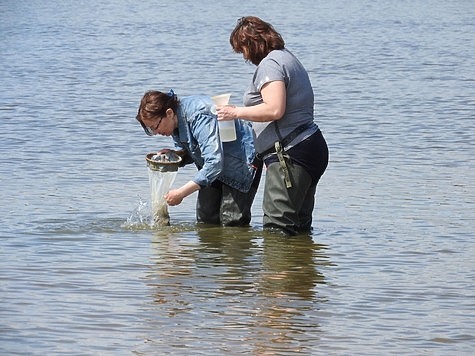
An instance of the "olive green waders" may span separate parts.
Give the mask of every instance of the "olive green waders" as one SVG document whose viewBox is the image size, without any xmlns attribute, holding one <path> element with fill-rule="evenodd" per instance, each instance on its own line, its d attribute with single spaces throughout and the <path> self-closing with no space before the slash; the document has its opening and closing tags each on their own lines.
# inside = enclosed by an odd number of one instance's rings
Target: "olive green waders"
<svg viewBox="0 0 475 356">
<path fill-rule="evenodd" d="M 291 183 L 291 187 L 287 189 L 284 174 L 278 161 L 267 166 L 263 204 L 264 215 L 263 220 L 264 228 L 276 228 L 290 235 L 296 235 L 300 233 L 308 233 L 311 231 L 312 217 L 314 206 L 316 187 L 316 183 L 312 185 L 312 178 L 303 167 L 292 163 L 289 159 L 285 159 Z"/>
</svg>

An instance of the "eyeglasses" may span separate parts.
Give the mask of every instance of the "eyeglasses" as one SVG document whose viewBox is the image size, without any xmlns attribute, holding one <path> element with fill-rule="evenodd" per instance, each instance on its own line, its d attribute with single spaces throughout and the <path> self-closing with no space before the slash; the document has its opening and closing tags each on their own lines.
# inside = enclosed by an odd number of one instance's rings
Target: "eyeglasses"
<svg viewBox="0 0 475 356">
<path fill-rule="evenodd" d="M 161 117 L 158 122 L 154 129 L 153 128 L 146 126 L 140 119 L 140 123 L 145 132 L 148 136 L 153 136 L 155 131 L 157 130 L 161 123 L 164 117 Z"/>
</svg>

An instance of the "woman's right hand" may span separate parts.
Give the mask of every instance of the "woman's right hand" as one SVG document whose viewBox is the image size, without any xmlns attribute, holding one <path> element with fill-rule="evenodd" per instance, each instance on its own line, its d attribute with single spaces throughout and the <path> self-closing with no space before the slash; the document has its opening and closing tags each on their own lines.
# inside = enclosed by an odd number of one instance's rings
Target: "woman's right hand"
<svg viewBox="0 0 475 356">
<path fill-rule="evenodd" d="M 179 205 L 183 200 L 184 196 L 180 193 L 179 189 L 173 189 L 175 190 L 170 190 L 164 197 L 168 205 L 173 206 Z"/>
<path fill-rule="evenodd" d="M 234 105 L 224 105 L 222 106 L 217 106 L 216 108 L 218 119 L 218 121 L 228 121 L 233 120 L 237 118 L 236 113 L 236 106 Z"/>
<path fill-rule="evenodd" d="M 168 205 L 172 206 L 179 205 L 185 197 L 200 189 L 200 186 L 194 182 L 193 181 L 189 181 L 188 183 L 177 189 L 170 190 L 167 194 L 164 195 L 165 200 L 166 200 Z"/>
</svg>

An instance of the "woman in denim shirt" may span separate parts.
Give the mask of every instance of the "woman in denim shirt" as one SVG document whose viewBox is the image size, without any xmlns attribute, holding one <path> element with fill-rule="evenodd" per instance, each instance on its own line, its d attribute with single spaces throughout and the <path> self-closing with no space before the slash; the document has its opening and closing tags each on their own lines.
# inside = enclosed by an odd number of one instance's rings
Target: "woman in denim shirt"
<svg viewBox="0 0 475 356">
<path fill-rule="evenodd" d="M 142 98 L 136 119 L 140 122 L 148 136 L 158 134 L 172 137 L 179 154 L 184 158 L 183 164 L 195 163 L 198 171 L 191 180 L 179 188 L 170 190 L 165 196 L 167 203 L 171 206 L 180 204 L 184 198 L 198 190 L 196 213 L 198 222 L 213 224 L 222 224 L 228 226 L 238 226 L 249 225 L 251 218 L 251 208 L 258 186 L 262 168 L 262 164 L 256 164 L 252 127 L 246 122 L 239 120 L 235 120 L 237 140 L 229 142 L 221 142 L 219 134 L 217 118 L 211 111 L 213 103 L 210 97 L 204 96 L 189 96 L 178 99 L 171 89 L 168 94 L 158 91 L 147 91 Z"/>
</svg>

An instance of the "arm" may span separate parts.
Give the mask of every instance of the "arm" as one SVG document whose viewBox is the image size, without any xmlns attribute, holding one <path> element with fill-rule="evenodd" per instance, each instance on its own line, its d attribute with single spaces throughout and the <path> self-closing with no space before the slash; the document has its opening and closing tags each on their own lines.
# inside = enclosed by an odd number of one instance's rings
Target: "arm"
<svg viewBox="0 0 475 356">
<path fill-rule="evenodd" d="M 166 194 L 165 193 L 164 197 L 168 205 L 172 206 L 180 204 L 185 197 L 200 189 L 200 186 L 192 181 L 190 181 L 184 185 L 180 188 L 171 190 Z M 165 154 L 171 151 L 175 153 L 183 158 L 187 155 L 187 151 L 183 149 L 179 151 L 176 151 L 168 149 L 163 149 L 158 152 L 158 154 L 163 153 Z M 185 164 L 181 165 L 182 166 Z"/>
<path fill-rule="evenodd" d="M 164 197 L 167 202 L 168 205 L 173 206 L 180 204 L 184 198 L 196 191 L 200 189 L 200 186 L 194 182 L 193 181 L 189 181 L 188 183 L 177 189 L 170 190 Z"/>
<path fill-rule="evenodd" d="M 218 120 L 226 121 L 236 119 L 238 118 L 258 122 L 265 122 L 279 120 L 284 115 L 286 107 L 286 92 L 285 83 L 282 81 L 273 81 L 265 84 L 261 89 L 262 103 L 254 106 L 245 107 L 227 106 L 221 106 L 217 108 Z"/>
<path fill-rule="evenodd" d="M 194 117 L 190 124 L 190 130 L 194 138 L 198 144 L 202 159 L 202 166 L 191 181 L 188 182 L 178 189 L 171 190 L 164 196 L 168 204 L 172 206 L 180 204 L 184 198 L 201 188 L 201 185 L 206 186 L 216 179 L 221 172 L 223 165 L 223 157 L 221 144 L 218 137 L 216 117 L 201 113 Z"/>
</svg>

